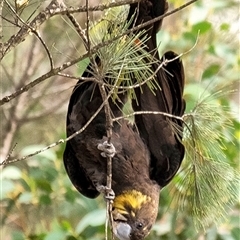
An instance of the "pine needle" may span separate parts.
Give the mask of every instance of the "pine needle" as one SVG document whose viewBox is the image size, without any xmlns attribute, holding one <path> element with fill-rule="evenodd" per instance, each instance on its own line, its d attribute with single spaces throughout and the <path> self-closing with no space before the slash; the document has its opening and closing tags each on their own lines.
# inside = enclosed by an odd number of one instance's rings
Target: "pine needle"
<svg viewBox="0 0 240 240">
<path fill-rule="evenodd" d="M 230 208 L 237 201 L 239 194 L 239 189 L 240 179 L 239 175 L 235 170 L 228 162 L 224 153 L 225 147 L 223 141 L 225 136 L 221 133 L 232 127 L 231 116 L 227 109 L 220 105 L 217 99 L 224 93 L 220 91 L 212 95 L 209 95 L 198 101 L 190 114 L 186 114 L 183 118 L 186 125 L 184 132 L 183 141 L 186 151 L 185 158 L 183 162 L 182 169 L 177 177 L 177 181 L 174 192 L 179 196 L 174 203 L 180 205 L 181 210 L 186 211 L 192 215 L 195 225 L 197 229 L 204 229 L 212 223 L 219 223 L 228 216 L 228 212 Z"/>
<path fill-rule="evenodd" d="M 147 84 L 152 91 L 157 88 L 157 84 L 154 80 L 154 74 L 152 70 L 152 64 L 157 61 L 153 58 L 152 54 L 147 51 L 146 44 L 147 38 L 144 36 L 145 32 L 144 30 L 137 33 L 126 35 L 115 40 L 106 46 L 99 49 L 94 57 L 102 60 L 97 70 L 95 65 L 92 66 L 91 74 L 97 78 L 101 75 L 101 78 L 106 79 L 106 83 L 109 88 L 116 86 L 112 97 L 114 100 L 119 92 L 124 90 L 118 86 L 125 87 L 132 86 L 135 84 L 141 84 L 144 80 L 148 79 Z M 123 15 L 113 21 L 109 21 L 106 28 L 106 24 L 98 25 L 98 31 L 92 31 L 91 35 L 93 46 L 100 41 L 109 41 L 124 33 L 129 27 L 131 20 L 128 24 L 123 19 Z M 135 98 L 134 88 L 126 89 L 130 98 Z M 100 34 L 104 29 L 105 29 L 104 37 Z"/>
</svg>

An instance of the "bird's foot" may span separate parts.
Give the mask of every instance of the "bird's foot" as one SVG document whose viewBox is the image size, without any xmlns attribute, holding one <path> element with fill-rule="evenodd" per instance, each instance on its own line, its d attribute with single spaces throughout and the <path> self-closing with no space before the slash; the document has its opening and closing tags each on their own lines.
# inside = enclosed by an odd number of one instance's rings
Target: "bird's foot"
<svg viewBox="0 0 240 240">
<path fill-rule="evenodd" d="M 99 191 L 99 192 L 104 194 L 105 199 L 110 200 L 110 201 L 114 200 L 115 196 L 115 195 L 114 191 L 110 188 L 109 188 L 106 186 L 100 185 L 95 188 Z"/>
<path fill-rule="evenodd" d="M 101 156 L 106 157 L 114 157 L 114 156 L 116 152 L 116 150 L 113 144 L 112 143 L 108 143 L 106 140 L 105 143 L 104 141 L 102 145 L 101 143 L 99 144 L 98 144 L 97 148 L 102 151 L 101 154 Z"/>
</svg>

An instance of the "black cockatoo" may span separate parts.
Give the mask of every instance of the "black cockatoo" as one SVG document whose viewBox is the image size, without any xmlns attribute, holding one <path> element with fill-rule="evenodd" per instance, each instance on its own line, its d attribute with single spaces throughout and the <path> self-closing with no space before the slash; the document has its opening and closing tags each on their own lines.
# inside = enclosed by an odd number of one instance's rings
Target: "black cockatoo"
<svg viewBox="0 0 240 240">
<path fill-rule="evenodd" d="M 113 231 L 116 237 L 121 240 L 140 240 L 145 238 L 148 234 L 157 217 L 160 191 L 175 175 L 180 165 L 184 155 L 184 148 L 181 142 L 182 123 L 178 120 L 160 115 L 137 115 L 135 119 L 135 126 L 131 125 L 127 120 L 123 119 L 113 123 L 111 144 L 107 143 L 106 124 L 106 115 L 103 107 L 84 131 L 67 142 L 63 158 L 67 173 L 73 184 L 80 193 L 90 198 L 96 198 L 102 191 L 106 191 L 107 167 L 107 156 L 112 157 L 112 189 L 114 193 L 112 216 L 113 214 Z M 184 76 L 181 60 L 177 59 L 172 61 L 159 70 L 154 77 L 160 87 L 152 93 L 146 84 L 140 87 L 143 89 L 136 89 L 136 100 L 132 100 L 132 106 L 135 111 L 159 111 L 182 117 L 185 106 L 183 98 Z M 67 136 L 71 135 L 83 127 L 103 103 L 98 84 L 94 82 L 85 82 L 80 80 L 73 90 L 68 107 L 67 120 Z M 145 22 L 162 15 L 167 9 L 167 4 L 165 0 L 144 0 L 130 5 L 128 20 L 134 16 L 131 27 Z M 159 62 L 155 61 L 152 65 L 153 72 L 157 69 L 160 61 L 156 47 L 156 32 L 161 27 L 162 20 L 146 27 L 146 33 L 149 39 L 146 43 L 146 49 L 152 53 Z M 119 94 L 117 100 L 109 99 L 112 117 L 123 116 L 122 109 L 127 99 L 127 94 Z M 171 60 L 177 56 L 172 52 L 167 52 L 162 58 Z M 89 66 L 82 77 L 93 77 Z M 101 64 L 101 59 L 96 59 L 97 64 Z M 109 81 L 106 76 L 104 82 Z M 179 128 L 177 132 L 175 127 Z"/>
</svg>

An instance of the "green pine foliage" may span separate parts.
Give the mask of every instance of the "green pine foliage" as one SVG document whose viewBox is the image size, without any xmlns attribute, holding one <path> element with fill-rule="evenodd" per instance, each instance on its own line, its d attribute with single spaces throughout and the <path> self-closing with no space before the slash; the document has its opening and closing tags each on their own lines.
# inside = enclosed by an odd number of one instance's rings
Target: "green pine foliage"
<svg viewBox="0 0 240 240">
<path fill-rule="evenodd" d="M 124 35 L 124 34 L 128 29 L 130 23 L 126 24 L 121 16 L 119 20 L 109 21 L 107 26 L 100 26 L 97 23 L 98 29 L 102 33 L 104 29 L 106 33 L 104 36 L 99 35 L 98 31 L 91 31 L 91 37 L 93 46 L 101 41 L 105 42 L 109 42 L 109 44 L 99 49 L 95 55 L 94 53 L 93 59 L 102 59 L 99 65 L 93 62 L 91 64 L 91 68 L 90 73 L 98 80 L 102 80 L 106 78 L 105 82 L 109 91 L 114 87 L 112 98 L 115 99 L 118 93 L 127 91 L 127 93 L 131 98 L 135 98 L 134 86 L 136 82 L 141 85 L 144 81 L 148 84 L 149 88 L 153 90 L 157 87 L 153 77 L 154 73 L 152 72 L 151 65 L 154 61 L 153 56 L 147 51 L 145 43 L 148 39 L 142 35 L 144 35 L 144 31 L 138 32 L 140 33 Z"/>
<path fill-rule="evenodd" d="M 193 216 L 194 222 L 197 228 L 205 228 L 213 223 L 219 224 L 225 216 L 226 219 L 231 208 L 238 199 L 240 179 L 238 173 L 233 166 L 231 166 L 224 152 L 226 148 L 224 141 L 225 137 L 224 132 L 225 129 L 233 128 L 230 112 L 217 101 L 223 94 L 219 91 L 212 95 L 200 98 L 191 112 L 187 113 L 183 117 L 185 125 L 186 123 L 183 142 L 186 149 L 185 159 L 176 184 L 176 195 L 180 195 L 174 200 L 176 205 L 181 205 L 181 210 L 185 210 Z"/>
</svg>

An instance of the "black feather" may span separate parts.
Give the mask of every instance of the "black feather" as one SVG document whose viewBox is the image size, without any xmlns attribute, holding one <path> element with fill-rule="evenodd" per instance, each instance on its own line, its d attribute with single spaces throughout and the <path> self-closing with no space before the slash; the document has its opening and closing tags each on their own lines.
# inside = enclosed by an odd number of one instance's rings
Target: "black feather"
<svg viewBox="0 0 240 240">
<path fill-rule="evenodd" d="M 153 63 L 152 67 L 153 72 L 157 71 L 156 75 L 154 78 L 159 87 L 154 93 L 150 90 L 146 84 L 137 89 L 136 90 L 136 101 L 133 101 L 133 107 L 134 111 L 155 111 L 162 112 L 179 117 L 183 115 L 185 108 L 185 102 L 183 98 L 184 78 L 184 71 L 182 63 L 180 59 L 173 60 L 178 55 L 171 51 L 165 53 L 161 61 L 157 50 L 156 37 L 157 31 L 161 25 L 161 21 L 152 26 L 152 30 L 147 33 L 149 38 L 147 45 L 148 49 L 154 56 L 158 63 Z M 144 115 L 136 115 L 135 120 L 136 124 L 141 136 L 148 147 L 151 154 L 151 171 L 150 169 L 151 178 L 157 181 L 160 186 L 162 187 L 169 183 L 180 167 L 184 154 L 184 147 L 181 142 L 182 121 L 170 117 L 166 117 L 162 115 L 155 115 L 151 114 L 147 115 L 143 114 Z M 149 19 L 163 14 L 167 9 L 167 3 L 164 1 L 153 0 L 149 6 L 148 13 L 150 14 Z M 158 70 L 159 65 L 166 59 L 170 60 L 168 64 Z"/>
</svg>

